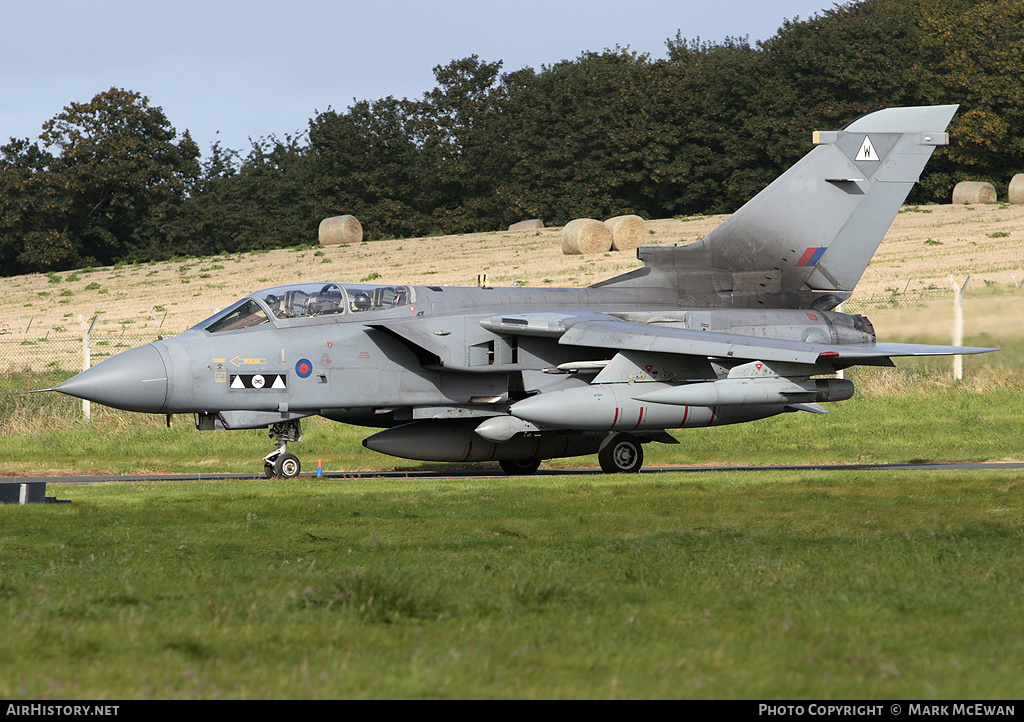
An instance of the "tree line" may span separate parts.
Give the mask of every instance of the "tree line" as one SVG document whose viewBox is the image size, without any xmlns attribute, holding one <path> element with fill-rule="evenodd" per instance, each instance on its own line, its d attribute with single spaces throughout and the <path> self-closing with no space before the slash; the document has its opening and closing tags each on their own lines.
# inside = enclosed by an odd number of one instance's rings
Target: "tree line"
<svg viewBox="0 0 1024 722">
<path fill-rule="evenodd" d="M 418 98 L 364 100 L 319 114 L 296 136 L 262 138 L 244 152 L 214 144 L 204 159 L 187 130 L 179 135 L 161 110 L 137 92 L 113 88 L 84 103 L 73 103 L 44 125 L 38 140 L 14 139 L 0 148 L 0 265 L 3 275 L 289 246 L 315 241 L 321 218 L 350 213 L 361 219 L 367 239 L 496 230 L 529 217 L 557 226 L 577 217 L 604 217 L 633 213 L 649 218 L 731 212 L 808 151 L 812 130 L 832 130 L 866 112 L 892 106 L 958 103 L 962 106 L 949 129 L 954 144 L 938 150 L 911 199 L 915 202 L 948 202 L 954 183 L 965 179 L 990 181 L 1003 190 L 1013 174 L 1024 170 L 1024 4 L 1017 0 L 863 0 L 835 6 L 806 21 L 787 21 L 775 36 L 752 46 L 744 37 L 711 42 L 677 36 L 666 41 L 667 57 L 657 59 L 621 47 L 546 66 L 502 72 L 502 64 L 469 57 L 434 68 L 436 86 Z"/>
</svg>

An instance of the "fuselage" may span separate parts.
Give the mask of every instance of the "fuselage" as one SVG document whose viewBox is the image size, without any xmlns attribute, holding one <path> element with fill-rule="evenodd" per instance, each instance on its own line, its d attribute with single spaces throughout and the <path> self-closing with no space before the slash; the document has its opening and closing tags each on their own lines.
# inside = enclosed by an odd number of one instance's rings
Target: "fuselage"
<svg viewBox="0 0 1024 722">
<path fill-rule="evenodd" d="M 259 427 L 278 420 L 314 415 L 370 426 L 389 426 L 427 416 L 442 408 L 452 416 L 501 407 L 538 391 L 547 392 L 587 385 L 577 373 L 550 374 L 561 365 L 608 361 L 609 350 L 563 346 L 551 335 L 521 327 L 520 318 L 559 309 L 552 319 L 603 314 L 638 323 L 822 343 L 858 343 L 874 340 L 869 324 L 845 314 L 808 310 L 681 308 L 656 289 L 583 288 L 579 289 L 442 287 L 309 283 L 272 288 L 252 294 L 180 335 L 119 354 L 66 383 L 60 390 L 119 408 L 147 413 L 217 415 L 228 428 Z M 718 373 L 705 363 L 690 380 L 714 380 Z"/>
</svg>

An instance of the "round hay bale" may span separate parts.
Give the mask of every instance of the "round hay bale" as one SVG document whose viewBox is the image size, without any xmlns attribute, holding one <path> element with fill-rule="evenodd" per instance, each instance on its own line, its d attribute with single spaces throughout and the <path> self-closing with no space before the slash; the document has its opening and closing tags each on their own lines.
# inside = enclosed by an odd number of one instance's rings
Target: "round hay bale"
<svg viewBox="0 0 1024 722">
<path fill-rule="evenodd" d="M 634 215 L 625 215 L 611 218 L 605 221 L 612 234 L 612 249 L 616 251 L 632 250 L 644 245 L 647 235 L 646 223 L 641 217 Z"/>
<path fill-rule="evenodd" d="M 997 200 L 996 192 L 994 186 L 990 183 L 984 182 L 964 181 L 956 184 L 953 191 L 952 204 L 968 204 L 991 203 Z"/>
<path fill-rule="evenodd" d="M 320 222 L 318 234 L 320 245 L 352 244 L 362 242 L 363 234 L 361 223 L 353 215 L 343 215 L 324 219 Z"/>
<path fill-rule="evenodd" d="M 1024 174 L 1015 174 L 1010 182 L 1008 192 L 1008 201 L 1013 204 L 1024 204 Z"/>
<path fill-rule="evenodd" d="M 612 234 L 608 227 L 601 221 L 583 218 L 571 221 L 563 228 L 562 237 L 562 249 L 564 254 L 571 255 L 608 252 L 612 244 Z"/>
<path fill-rule="evenodd" d="M 544 222 L 540 219 L 531 219 L 518 222 L 513 224 L 508 227 L 508 231 L 520 231 L 540 229 L 544 229 Z"/>
</svg>

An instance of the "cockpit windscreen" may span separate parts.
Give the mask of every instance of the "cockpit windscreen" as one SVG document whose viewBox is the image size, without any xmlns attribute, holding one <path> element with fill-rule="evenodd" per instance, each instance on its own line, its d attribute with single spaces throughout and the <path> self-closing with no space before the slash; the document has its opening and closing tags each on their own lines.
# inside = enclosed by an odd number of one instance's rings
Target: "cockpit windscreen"
<svg viewBox="0 0 1024 722">
<path fill-rule="evenodd" d="M 269 321 L 267 310 L 276 319 L 300 319 L 350 313 L 387 310 L 410 303 L 410 290 L 408 286 L 396 286 L 363 284 L 303 283 L 271 288 L 256 293 L 198 325 L 207 331 L 213 333 L 249 328 Z"/>
</svg>

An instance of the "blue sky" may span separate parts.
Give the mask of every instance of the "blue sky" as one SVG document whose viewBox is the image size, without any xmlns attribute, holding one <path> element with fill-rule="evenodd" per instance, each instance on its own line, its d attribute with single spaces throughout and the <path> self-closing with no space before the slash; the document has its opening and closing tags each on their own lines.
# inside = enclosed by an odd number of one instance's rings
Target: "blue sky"
<svg viewBox="0 0 1024 722">
<path fill-rule="evenodd" d="M 747 36 L 752 42 L 773 36 L 785 19 L 806 19 L 835 5 L 824 0 L 617 0 L 521 0 L 497 3 L 486 0 L 364 0 L 356 1 L 301 0 L 0 0 L 0 144 L 12 137 L 36 139 L 43 123 L 72 101 L 84 102 L 110 87 L 122 87 L 148 96 L 152 105 L 161 107 L 178 132 L 189 129 L 205 155 L 216 138 L 229 148 L 248 150 L 250 138 L 304 132 L 309 119 L 330 107 L 343 111 L 355 100 L 373 100 L 388 96 L 417 97 L 434 86 L 432 67 L 474 54 L 489 62 L 503 60 L 503 71 L 548 65 L 592 51 L 619 46 L 665 58 L 665 40 L 677 36 L 717 41 L 729 36 Z"/>
</svg>

